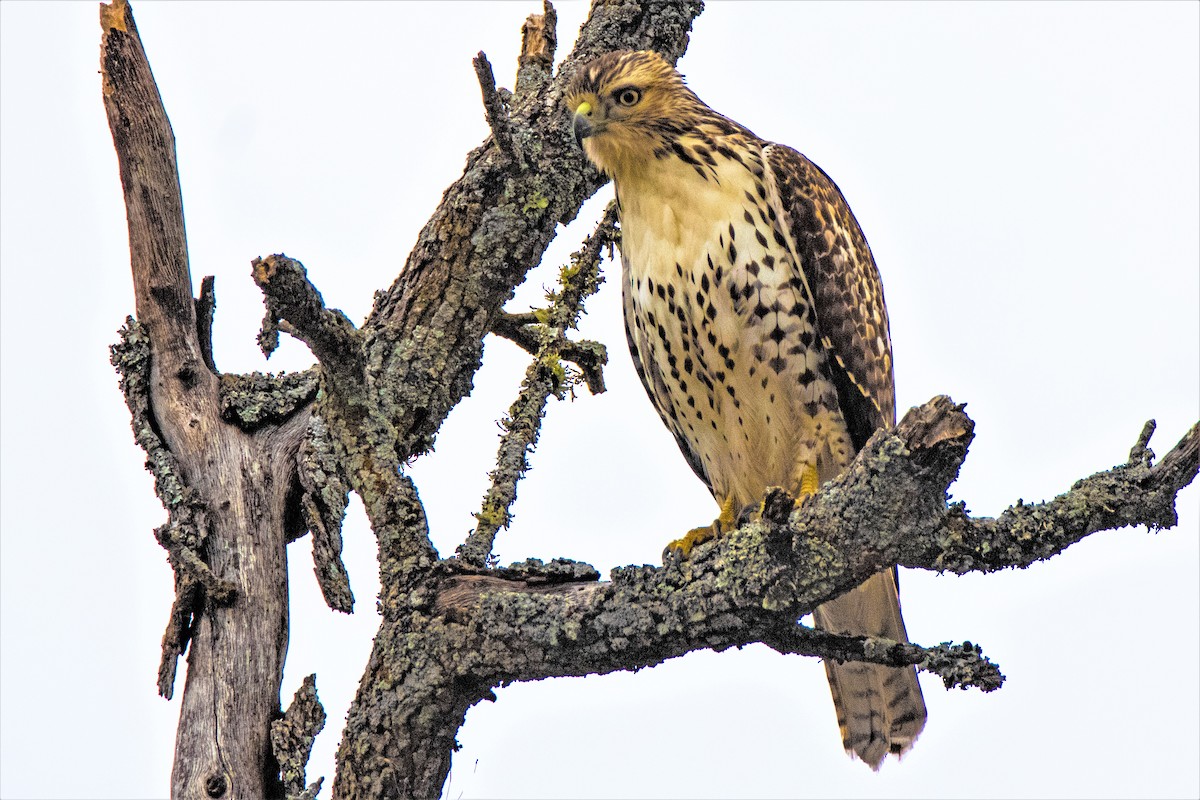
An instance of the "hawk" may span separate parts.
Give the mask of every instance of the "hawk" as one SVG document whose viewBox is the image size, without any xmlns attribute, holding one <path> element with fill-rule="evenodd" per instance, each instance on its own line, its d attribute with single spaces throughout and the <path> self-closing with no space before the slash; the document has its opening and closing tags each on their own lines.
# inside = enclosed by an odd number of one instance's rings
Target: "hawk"
<svg viewBox="0 0 1200 800">
<path fill-rule="evenodd" d="M 609 53 L 580 68 L 566 94 L 575 134 L 589 159 L 615 183 L 620 220 L 624 317 L 630 351 L 647 394 L 694 471 L 709 488 L 722 511 L 716 522 L 668 545 L 686 556 L 695 543 L 733 528 L 738 510 L 761 501 L 768 487 L 781 486 L 798 496 L 812 493 L 846 467 L 876 428 L 895 425 L 894 383 L 888 318 L 879 275 L 866 239 L 839 189 L 821 169 L 795 150 L 763 139 L 704 104 L 668 61 L 652 51 Z M 923 729 L 926 711 L 914 668 L 825 663 L 845 749 L 877 770 L 888 753 L 903 755 Z M 817 627 L 840 634 L 881 636 L 907 642 L 899 604 L 895 570 L 887 570 L 814 611 Z"/>
</svg>

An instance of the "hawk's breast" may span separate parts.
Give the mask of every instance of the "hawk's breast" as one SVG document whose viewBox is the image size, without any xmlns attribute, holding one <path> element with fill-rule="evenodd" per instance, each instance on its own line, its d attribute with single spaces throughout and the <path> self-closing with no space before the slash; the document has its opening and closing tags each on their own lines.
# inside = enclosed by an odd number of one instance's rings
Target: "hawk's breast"
<svg viewBox="0 0 1200 800">
<path fill-rule="evenodd" d="M 739 505 L 757 501 L 769 485 L 798 490 L 800 471 L 807 465 L 817 466 L 823 480 L 837 473 L 853 455 L 818 335 L 818 322 L 808 287 L 771 200 L 775 195 L 757 146 L 739 150 L 742 159 L 719 157 L 709 175 L 673 156 L 649 163 L 640 175 L 617 183 L 621 214 L 625 319 L 631 352 L 651 399 L 698 474 L 706 480 L 719 502 L 732 496 Z"/>
</svg>

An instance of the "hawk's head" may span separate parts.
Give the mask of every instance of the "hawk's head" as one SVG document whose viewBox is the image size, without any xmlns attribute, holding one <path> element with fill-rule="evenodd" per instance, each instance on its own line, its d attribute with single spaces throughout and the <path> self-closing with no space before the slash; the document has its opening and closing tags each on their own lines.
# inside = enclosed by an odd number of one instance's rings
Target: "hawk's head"
<svg viewBox="0 0 1200 800">
<path fill-rule="evenodd" d="M 566 93 L 566 103 L 574 116 L 572 128 L 590 160 L 605 173 L 616 176 L 656 156 L 681 136 L 694 129 L 699 120 L 713 113 L 685 86 L 683 78 L 666 59 L 652 51 L 620 51 L 606 54 L 584 65 L 573 79 Z"/>
</svg>

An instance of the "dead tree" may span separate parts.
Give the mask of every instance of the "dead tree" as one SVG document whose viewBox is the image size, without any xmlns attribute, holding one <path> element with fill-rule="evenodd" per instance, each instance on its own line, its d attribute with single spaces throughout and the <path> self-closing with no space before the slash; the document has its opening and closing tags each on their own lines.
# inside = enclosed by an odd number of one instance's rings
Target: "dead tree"
<svg viewBox="0 0 1200 800">
<path fill-rule="evenodd" d="M 305 373 L 222 375 L 212 358 L 213 280 L 207 277 L 193 299 L 172 133 L 126 0 L 101 6 L 103 91 L 124 189 L 137 306 L 111 356 L 169 520 L 154 532 L 174 567 L 176 594 L 162 643 L 158 691 L 170 698 L 179 656 L 189 658 L 171 783 L 173 798 L 314 797 L 321 781 L 306 786 L 305 767 L 313 738 L 325 722 L 311 676 L 283 714 L 279 694 L 288 633 L 285 545 L 311 533 L 317 578 L 329 607 L 349 614 L 354 601 L 340 556 L 340 529 L 349 491 L 360 495 L 379 545 L 382 622 L 339 748 L 335 797 L 435 797 L 441 790 L 467 709 L 504 683 L 641 668 L 701 648 L 723 649 L 760 641 L 784 653 L 917 667 L 940 675 L 947 686 L 998 689 L 1004 678 L 975 644 L 924 646 L 817 632 L 796 623 L 805 613 L 891 564 L 965 573 L 1023 566 L 1054 555 L 1091 533 L 1131 525 L 1172 527 L 1176 493 L 1197 474 L 1200 425 L 1157 463 L 1148 447 L 1152 422 L 1140 433 L 1126 463 L 1082 480 L 1051 502 L 1011 507 L 997 518 L 973 518 L 946 497 L 974 434 L 962 407 L 941 396 L 909 412 L 894 430 L 876 432 L 847 473 L 798 506 L 779 490 L 766 497 L 762 518 L 665 566 L 617 568 L 605 582 L 591 566 L 565 559 L 497 567 L 491 555 L 495 535 L 504 527 L 548 398 L 580 384 L 603 391 L 604 346 L 569 338 L 585 298 L 597 287 L 600 260 L 619 235 L 611 209 L 567 266 L 545 310 L 509 315 L 502 306 L 541 258 L 559 223 L 569 222 L 603 182 L 572 142 L 561 91 L 580 64 L 610 49 L 653 49 L 678 59 L 701 2 L 596 2 L 572 52 L 555 71 L 555 10 L 528 18 L 514 91 L 498 90 L 486 56 L 475 60 L 491 136 L 470 154 L 462 177 L 449 188 L 398 276 L 360 327 L 324 303 L 299 262 L 280 254 L 253 260 L 252 273 L 267 303 L 259 344 L 269 355 L 282 331 L 307 343 L 318 363 Z M 450 410 L 467 394 L 489 332 L 509 338 L 534 355 L 519 396 L 508 413 L 496 469 L 475 530 L 454 555 L 439 554 L 431 543 L 422 506 L 403 466 L 426 451 Z"/>
</svg>

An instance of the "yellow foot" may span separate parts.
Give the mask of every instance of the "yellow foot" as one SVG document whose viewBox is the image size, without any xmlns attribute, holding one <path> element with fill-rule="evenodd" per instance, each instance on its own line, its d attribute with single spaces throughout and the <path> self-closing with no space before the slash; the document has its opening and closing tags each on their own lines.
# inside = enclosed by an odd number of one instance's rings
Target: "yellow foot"
<svg viewBox="0 0 1200 800">
<path fill-rule="evenodd" d="M 809 464 L 804 467 L 801 474 L 801 478 L 798 496 L 799 499 L 816 494 L 820 485 L 819 477 L 815 465 Z"/>
<path fill-rule="evenodd" d="M 683 537 L 669 543 L 664 550 L 664 561 L 672 552 L 686 559 L 695 546 L 732 530 L 736 527 L 736 521 L 733 510 L 734 502 L 732 496 L 723 502 L 720 514 L 712 524 L 692 529 Z"/>
</svg>

